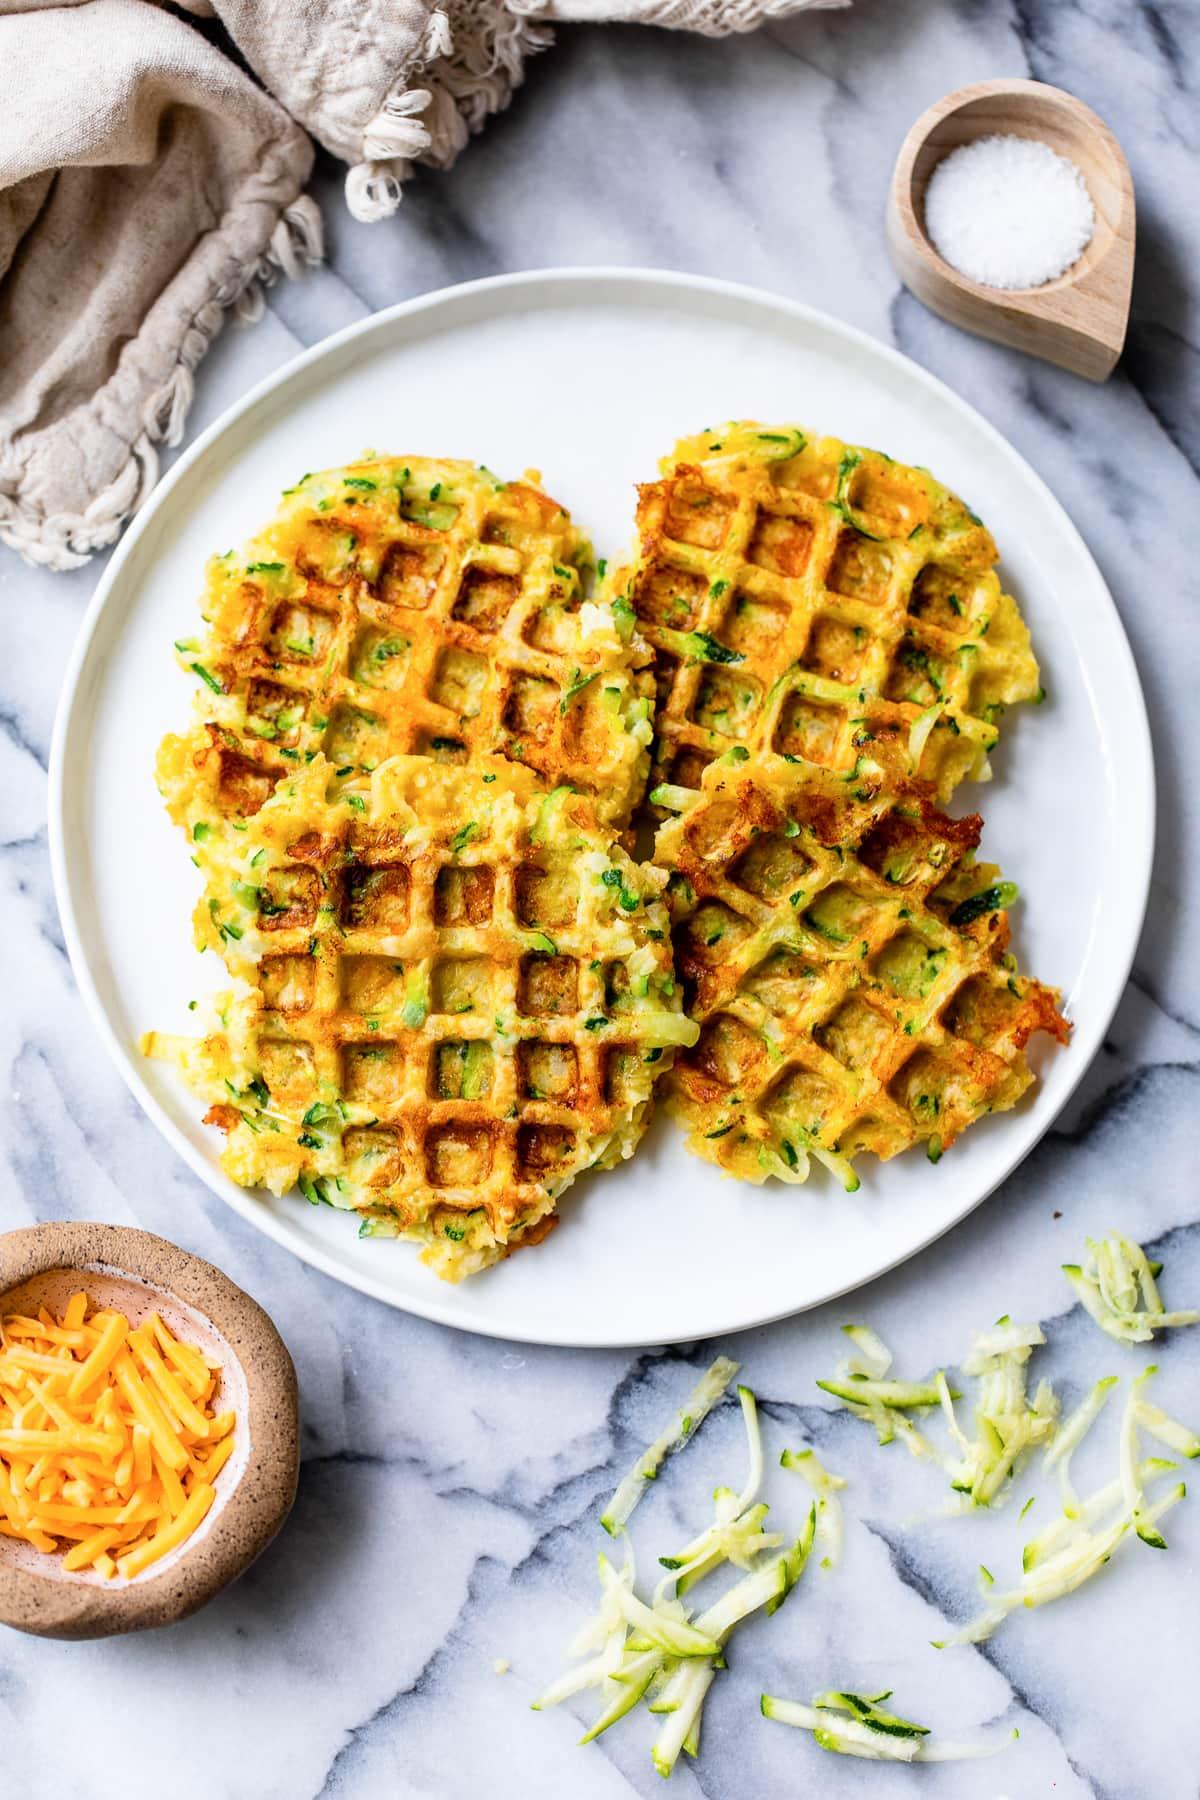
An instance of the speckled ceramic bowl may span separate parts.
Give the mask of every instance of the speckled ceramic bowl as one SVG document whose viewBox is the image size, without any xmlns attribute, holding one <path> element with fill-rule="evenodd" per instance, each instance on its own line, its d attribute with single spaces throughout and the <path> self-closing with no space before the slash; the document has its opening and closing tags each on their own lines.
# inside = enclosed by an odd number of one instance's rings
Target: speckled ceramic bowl
<svg viewBox="0 0 1200 1800">
<path fill-rule="evenodd" d="M 152 1234 L 124 1227 L 66 1222 L 41 1225 L 0 1236 L 0 1312 L 60 1310 L 72 1292 L 83 1286 L 94 1301 L 120 1309 L 135 1323 L 157 1309 L 173 1331 L 221 1359 L 218 1409 L 232 1408 L 237 1415 L 235 1450 L 215 1481 L 216 1499 L 202 1524 L 187 1541 L 132 1580 L 63 1571 L 61 1558 L 0 1535 L 0 1622 L 36 1635 L 66 1639 L 93 1638 L 169 1624 L 192 1614 L 244 1571 L 276 1535 L 294 1502 L 298 1469 L 298 1404 L 294 1367 L 285 1345 L 263 1309 L 216 1268 Z"/>
</svg>

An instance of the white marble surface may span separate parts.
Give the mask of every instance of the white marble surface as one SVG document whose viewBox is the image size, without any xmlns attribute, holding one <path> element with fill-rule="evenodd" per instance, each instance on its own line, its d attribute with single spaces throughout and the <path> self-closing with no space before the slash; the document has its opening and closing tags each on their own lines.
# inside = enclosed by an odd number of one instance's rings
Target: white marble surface
<svg viewBox="0 0 1200 1800">
<path fill-rule="evenodd" d="M 1200 673 L 1196 628 L 1197 334 L 1187 272 L 1200 266 L 1196 179 L 1200 28 L 1186 0 L 863 0 L 726 46 L 598 28 L 564 32 L 518 101 L 452 173 L 415 184 L 396 222 L 359 227 L 340 210 L 337 173 L 320 171 L 331 264 L 303 283 L 276 290 L 262 324 L 225 334 L 203 369 L 193 423 L 198 427 L 300 347 L 398 297 L 500 269 L 602 261 L 678 266 L 756 281 L 836 312 L 900 348 L 965 392 L 1036 466 L 1073 515 L 1109 579 L 1136 652 L 1155 730 L 1162 824 L 1150 916 L 1133 979 L 1105 1046 L 1067 1116 L 999 1195 L 920 1261 L 846 1303 L 726 1344 L 767 1406 L 769 1448 L 810 1438 L 849 1480 L 845 1567 L 811 1575 L 784 1613 L 746 1628 L 711 1697 L 701 1760 L 675 1773 L 675 1792 L 743 1800 L 779 1794 L 1193 1800 L 1200 1790 L 1200 1638 L 1195 1601 L 1200 1524 L 1187 1504 L 1173 1516 L 1166 1557 L 1133 1545 L 1082 1595 L 1007 1624 L 986 1647 L 936 1654 L 928 1642 L 974 1610 L 974 1565 L 1012 1573 L 1022 1535 L 1014 1514 L 917 1525 L 941 1498 L 940 1478 L 816 1403 L 844 1316 L 869 1317 L 914 1372 L 961 1355 L 969 1331 L 1007 1310 L 1047 1321 L 1044 1369 L 1072 1401 L 1097 1374 L 1141 1365 L 1073 1310 L 1057 1265 L 1112 1221 L 1166 1255 L 1168 1304 L 1200 1296 L 1200 1208 L 1195 1185 L 1200 1027 L 1199 823 L 1184 767 Z M 222 1264 L 270 1309 L 299 1365 L 304 1419 L 301 1491 L 289 1529 L 246 1579 L 191 1622 L 148 1638 L 67 1647 L 0 1634 L 0 1740 L 5 1792 L 93 1799 L 298 1800 L 326 1796 L 614 1797 L 658 1792 L 643 1718 L 578 1751 L 576 1718 L 527 1710 L 592 1596 L 598 1501 L 713 1345 L 636 1356 L 523 1350 L 454 1335 L 354 1297 L 278 1251 L 210 1197 L 158 1139 L 102 1056 L 64 956 L 48 871 L 44 785 L 54 704 L 69 645 L 100 565 L 67 577 L 33 573 L 6 552 L 0 559 L 0 874 L 4 903 L 0 1226 L 64 1216 L 143 1224 Z M 892 156 L 912 117 L 948 87 L 1006 73 L 1056 80 L 1095 106 L 1122 136 L 1138 188 L 1141 242 L 1131 347 L 1113 382 L 1100 389 L 953 332 L 899 290 L 885 254 L 880 217 Z M 803 1698 L 825 1684 L 895 1689 L 898 1708 L 958 1737 L 1019 1727 L 1021 1739 L 997 1761 L 905 1772 L 838 1760 L 756 1714 L 761 1687 Z M 738 1477 L 741 1431 L 732 1405 L 719 1413 L 638 1514 L 636 1540 L 648 1559 L 704 1518 L 713 1481 Z M 1159 1346 L 1161 1400 L 1200 1423 L 1200 1332 Z M 782 1520 L 800 1516 L 800 1484 L 776 1470 L 767 1491 Z M 1100 1478 L 1115 1454 L 1110 1433 L 1089 1452 Z"/>
</svg>

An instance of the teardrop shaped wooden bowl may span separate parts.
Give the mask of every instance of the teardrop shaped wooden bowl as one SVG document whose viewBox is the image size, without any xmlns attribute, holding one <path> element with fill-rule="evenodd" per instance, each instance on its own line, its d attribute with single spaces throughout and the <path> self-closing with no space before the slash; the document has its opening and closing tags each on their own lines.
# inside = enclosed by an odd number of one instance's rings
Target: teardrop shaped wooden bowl
<svg viewBox="0 0 1200 1800">
<path fill-rule="evenodd" d="M 918 119 L 905 139 L 895 167 L 887 208 L 887 237 L 892 260 L 904 284 L 930 309 L 959 327 L 1042 358 L 1097 382 L 1108 378 L 1121 352 L 1128 324 L 1135 246 L 1135 199 L 1131 175 L 1121 147 L 1107 126 L 1084 104 L 1059 88 L 1028 80 L 995 80 L 968 86 L 944 97 Z M 993 133 L 1040 140 L 1078 166 L 1088 187 L 1096 210 L 1096 232 L 1081 258 L 1058 279 L 1033 289 L 999 290 L 974 282 L 944 262 L 929 240 L 924 225 L 924 195 L 934 169 L 951 150 Z"/>
<path fill-rule="evenodd" d="M 65 1572 L 61 1557 L 0 1534 L 0 1622 L 39 1636 L 67 1639 L 94 1638 L 170 1624 L 196 1611 L 247 1569 L 283 1525 L 294 1501 L 298 1472 L 298 1401 L 294 1366 L 280 1335 L 262 1308 L 216 1268 L 156 1236 L 131 1228 L 71 1222 L 45 1224 L 0 1235 L 0 1313 L 62 1308 L 73 1291 L 84 1287 L 93 1301 L 115 1307 L 136 1323 L 157 1309 L 173 1331 L 221 1359 L 218 1408 L 236 1411 L 234 1451 L 214 1482 L 216 1498 L 200 1528 L 183 1544 L 135 1578 L 106 1580 L 94 1571 Z"/>
</svg>

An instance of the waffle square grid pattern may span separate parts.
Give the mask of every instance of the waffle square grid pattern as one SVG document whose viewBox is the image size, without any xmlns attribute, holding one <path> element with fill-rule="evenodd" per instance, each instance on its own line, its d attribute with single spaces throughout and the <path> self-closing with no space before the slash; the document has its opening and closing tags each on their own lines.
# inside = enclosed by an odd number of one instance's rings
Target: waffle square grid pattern
<svg viewBox="0 0 1200 1800">
<path fill-rule="evenodd" d="M 412 753 L 459 764 L 490 754 L 593 795 L 601 818 L 625 825 L 646 776 L 650 686 L 607 614 L 584 606 L 581 572 L 589 566 L 591 548 L 559 504 L 529 482 L 505 483 L 468 462 L 373 458 L 344 469 L 307 476 L 286 494 L 277 518 L 243 553 L 229 552 L 211 563 L 204 612 L 211 628 L 207 641 L 181 640 L 176 650 L 201 681 L 198 709 L 222 762 L 224 810 L 241 817 L 257 808 L 291 767 L 321 751 L 343 779 L 370 770 L 391 755 Z"/>
<path fill-rule="evenodd" d="M 359 1213 L 362 1235 L 415 1237 L 435 1272 L 454 1281 L 546 1236 L 559 1195 L 583 1169 L 610 1167 L 636 1151 L 656 1090 L 687 1129 L 689 1149 L 741 1179 L 803 1181 L 814 1158 L 856 1188 L 855 1158 L 923 1144 L 932 1161 L 976 1118 L 1012 1106 L 1034 1079 L 1024 1048 L 1034 1031 L 1067 1038 L 1055 991 L 1020 975 L 1007 947 L 1012 884 L 973 860 L 981 823 L 936 810 L 961 780 L 984 775 L 1006 706 L 1041 693 L 1026 626 L 995 575 L 996 545 L 975 515 L 927 472 L 836 440 L 741 422 L 682 441 L 639 493 L 636 552 L 589 600 L 590 545 L 534 476 L 508 484 L 471 462 L 379 456 L 301 479 L 247 549 L 212 560 L 203 609 L 209 634 L 175 645 L 197 682 L 196 724 L 159 748 L 158 782 L 206 880 L 194 931 L 238 979 L 202 1040 L 147 1034 L 143 1048 L 176 1061 L 226 1136 L 221 1165 L 234 1180 Z M 650 864 L 628 856 L 646 787 L 659 827 Z"/>
<path fill-rule="evenodd" d="M 655 856 L 671 873 L 676 952 L 689 1015 L 703 1026 L 698 1044 L 679 1058 L 665 1081 L 672 1109 L 690 1131 L 689 1148 L 745 1180 L 805 1180 L 810 1155 L 832 1167 L 850 1191 L 859 1186 L 852 1159 L 866 1149 L 884 1159 L 922 1141 L 932 1162 L 976 1118 L 1013 1106 L 1034 1078 L 1023 1053 L 1034 1030 L 1067 1037 L 1054 992 L 1016 972 L 1005 909 L 1016 893 L 995 868 L 973 862 L 982 824 L 977 815 L 954 821 L 932 806 L 926 784 L 904 784 L 875 763 L 860 766 L 854 784 L 791 767 L 768 769 L 739 747 L 708 768 L 692 806 L 660 829 Z"/>
<path fill-rule="evenodd" d="M 678 444 L 661 479 L 640 488 L 638 558 L 612 577 L 655 650 L 657 751 L 651 780 L 655 802 L 668 808 L 698 786 L 703 767 L 733 744 L 830 769 L 849 770 L 867 738 L 891 737 L 916 746 L 912 772 L 932 782 L 943 802 L 962 779 L 984 775 L 1006 705 L 1039 697 L 1038 675 L 1026 628 L 995 575 L 996 547 L 981 521 L 925 471 L 894 463 L 884 455 L 799 431 L 736 423 Z"/>
<path fill-rule="evenodd" d="M 417 1235 L 437 1271 L 459 1277 L 551 1229 L 555 1196 L 585 1167 L 618 1161 L 636 1145 L 663 1054 L 697 1035 L 680 1010 L 660 871 L 632 863 L 597 822 L 590 801 L 561 787 L 545 796 L 523 771 L 491 776 L 404 757 L 391 760 L 354 792 L 329 797 L 331 770 L 320 756 L 265 803 L 236 840 L 201 832 L 208 892 L 196 915 L 197 931 L 251 987 L 250 995 L 222 997 L 219 1030 L 181 1058 L 190 1077 L 214 1103 L 207 1117 L 227 1132 L 225 1165 L 234 1178 L 285 1191 L 298 1182 L 308 1199 L 363 1212 L 366 1235 Z M 179 1049 L 159 1040 L 150 1053 Z"/>
</svg>

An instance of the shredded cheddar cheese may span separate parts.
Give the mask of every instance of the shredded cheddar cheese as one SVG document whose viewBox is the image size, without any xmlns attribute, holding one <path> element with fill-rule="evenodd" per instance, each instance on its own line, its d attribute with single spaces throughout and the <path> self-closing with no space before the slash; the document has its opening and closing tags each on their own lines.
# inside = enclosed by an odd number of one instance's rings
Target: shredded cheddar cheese
<svg viewBox="0 0 1200 1800">
<path fill-rule="evenodd" d="M 120 1312 L 92 1309 L 86 1292 L 73 1293 L 59 1322 L 43 1306 L 36 1318 L 15 1313 L 0 1318 L 0 1535 L 23 1540 L 44 1553 L 63 1553 L 63 1569 L 131 1579 L 186 1540 L 203 1520 L 215 1498 L 214 1481 L 234 1449 L 234 1412 L 214 1410 L 220 1363 L 176 1337 L 156 1312 L 136 1327 Z"/>
</svg>

